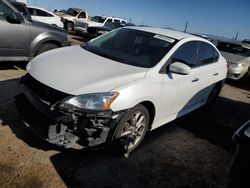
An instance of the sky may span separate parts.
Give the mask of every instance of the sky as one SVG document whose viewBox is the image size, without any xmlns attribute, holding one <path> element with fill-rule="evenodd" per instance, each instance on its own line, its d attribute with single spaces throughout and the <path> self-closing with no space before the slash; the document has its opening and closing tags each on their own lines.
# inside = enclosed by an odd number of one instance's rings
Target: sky
<svg viewBox="0 0 250 188">
<path fill-rule="evenodd" d="M 129 21 L 131 19 L 133 23 L 138 24 L 150 25 L 155 27 L 172 28 L 178 30 L 184 30 L 186 22 L 188 22 L 187 32 L 202 33 L 214 35 L 229 38 L 235 37 L 238 31 L 238 39 L 243 39 L 247 38 L 250 39 L 250 0 L 28 0 L 28 4 L 44 8 L 52 11 L 55 9 L 66 9 L 72 7 L 77 7 L 86 10 L 91 16 L 100 15 L 116 16 L 117 17 L 125 18 Z"/>
</svg>

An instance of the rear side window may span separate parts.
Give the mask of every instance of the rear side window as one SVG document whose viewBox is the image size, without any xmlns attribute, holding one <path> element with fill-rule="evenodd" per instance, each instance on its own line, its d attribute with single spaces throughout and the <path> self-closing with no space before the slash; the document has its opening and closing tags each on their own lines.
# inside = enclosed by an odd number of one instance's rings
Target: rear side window
<svg viewBox="0 0 250 188">
<path fill-rule="evenodd" d="M 215 62 L 215 58 L 214 49 L 211 45 L 204 42 L 199 42 L 199 61 L 198 65 L 204 65 Z"/>
<path fill-rule="evenodd" d="M 196 66 L 197 62 L 197 42 L 195 41 L 191 41 L 193 42 L 188 42 L 184 44 L 179 48 L 177 50 L 172 56 L 171 61 L 171 63 L 177 62 L 181 62 L 186 64 L 192 67 Z"/>
<path fill-rule="evenodd" d="M 215 62 L 218 61 L 219 57 L 219 54 L 215 48 L 213 48 L 214 54 L 214 60 Z"/>
<path fill-rule="evenodd" d="M 34 16 L 34 9 L 32 8 L 28 8 L 29 12 L 31 16 Z"/>
<path fill-rule="evenodd" d="M 114 19 L 115 24 L 116 23 L 120 23 L 120 20 L 116 19 Z"/>
</svg>

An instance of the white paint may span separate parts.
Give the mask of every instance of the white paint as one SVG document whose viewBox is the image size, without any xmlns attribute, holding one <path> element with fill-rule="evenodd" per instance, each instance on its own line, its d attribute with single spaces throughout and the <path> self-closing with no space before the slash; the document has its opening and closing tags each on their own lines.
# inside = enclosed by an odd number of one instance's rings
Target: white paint
<svg viewBox="0 0 250 188">
<path fill-rule="evenodd" d="M 149 101 L 155 105 L 155 115 L 152 130 L 171 121 L 205 104 L 208 96 L 215 83 L 226 78 L 227 71 L 226 60 L 220 55 L 218 62 L 194 68 L 188 75 L 183 75 L 169 72 L 165 74 L 159 73 L 162 67 L 176 50 L 185 43 L 191 41 L 202 41 L 214 46 L 212 43 L 204 39 L 187 34 L 170 30 L 166 30 L 154 28 L 136 27 L 129 27 L 131 28 L 166 36 L 177 39 L 181 39 L 165 56 L 157 65 L 149 69 L 132 66 L 124 64 L 96 55 L 83 49 L 79 46 L 70 47 L 49 51 L 33 59 L 27 66 L 27 70 L 34 78 L 47 85 L 53 88 L 69 94 L 78 95 L 90 93 L 109 92 L 119 92 L 119 96 L 111 103 L 111 108 L 114 112 L 131 108 L 140 103 L 145 101 Z"/>
</svg>

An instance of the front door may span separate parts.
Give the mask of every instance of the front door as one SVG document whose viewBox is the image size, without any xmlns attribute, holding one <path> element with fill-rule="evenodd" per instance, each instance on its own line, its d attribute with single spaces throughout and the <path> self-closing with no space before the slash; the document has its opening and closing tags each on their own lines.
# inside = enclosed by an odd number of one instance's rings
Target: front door
<svg viewBox="0 0 250 188">
<path fill-rule="evenodd" d="M 23 58 L 23 60 L 29 55 L 29 51 L 30 33 L 29 26 L 24 22 L 19 24 L 9 23 L 6 19 L 6 17 L 11 15 L 15 12 L 9 6 L 2 1 L 0 1 L 0 54 L 0 60 L 19 60 Z"/>
</svg>

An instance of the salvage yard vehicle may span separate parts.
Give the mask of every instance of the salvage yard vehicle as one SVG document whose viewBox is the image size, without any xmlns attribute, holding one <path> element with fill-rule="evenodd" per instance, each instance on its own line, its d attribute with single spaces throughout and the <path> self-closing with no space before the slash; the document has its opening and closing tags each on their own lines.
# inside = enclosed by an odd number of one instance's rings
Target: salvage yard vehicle
<svg viewBox="0 0 250 188">
<path fill-rule="evenodd" d="M 88 37 L 90 38 L 94 38 L 104 34 L 115 29 L 127 26 L 135 26 L 134 24 L 130 23 L 125 24 L 116 22 L 109 22 L 111 23 L 107 23 L 103 26 L 91 26 L 87 28 Z"/>
<path fill-rule="evenodd" d="M 244 78 L 247 76 L 250 69 L 250 45 L 248 44 L 241 43 L 223 42 L 219 42 L 217 46 L 221 53 L 226 59 L 228 64 L 228 73 L 227 78 L 230 79 L 235 80 L 239 80 Z"/>
<path fill-rule="evenodd" d="M 55 12 L 55 14 L 61 17 L 61 21 L 64 23 L 64 27 L 66 30 L 66 31 L 70 32 L 75 30 L 75 27 L 76 21 L 84 21 L 88 20 L 88 15 L 87 11 L 83 10 L 79 8 L 70 8 L 63 12 Z"/>
<path fill-rule="evenodd" d="M 115 142 L 125 153 L 129 153 L 139 145 L 147 132 L 155 129 L 204 105 L 210 106 L 218 96 L 227 72 L 226 61 L 212 43 L 202 38 L 171 30 L 145 27 L 124 27 L 110 32 L 92 40 L 84 45 L 64 48 L 47 52 L 32 60 L 27 66 L 27 74 L 21 80 L 21 94 L 16 97 L 16 106 L 23 118 L 25 124 L 50 143 L 65 147 L 81 148 L 95 146 L 106 143 Z"/>
<path fill-rule="evenodd" d="M 7 1 L 3 0 L 4 1 L 0 1 L 0 49 L 0 61 L 28 61 L 34 57 L 46 51 L 60 47 L 68 45 L 67 38 L 67 34 L 64 30 L 57 27 L 42 23 L 33 21 L 25 17 Z M 20 3 L 20 6 L 26 6 L 21 10 L 27 10 L 26 4 Z"/>
<path fill-rule="evenodd" d="M 76 33 L 81 34 L 88 34 L 87 28 L 90 27 L 102 27 L 110 23 L 116 23 L 125 25 L 128 22 L 124 19 L 112 17 L 102 16 L 95 16 L 88 20 L 80 20 L 76 21 L 76 24 L 75 29 Z"/>
<path fill-rule="evenodd" d="M 64 25 L 61 20 L 61 18 L 53 13 L 41 8 L 32 6 L 28 6 L 28 9 L 31 16 L 33 20 L 39 21 L 45 23 L 57 26 L 63 28 L 64 26 Z"/>
</svg>

